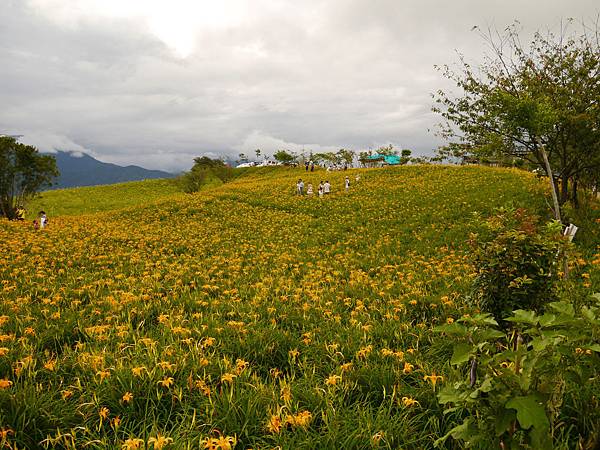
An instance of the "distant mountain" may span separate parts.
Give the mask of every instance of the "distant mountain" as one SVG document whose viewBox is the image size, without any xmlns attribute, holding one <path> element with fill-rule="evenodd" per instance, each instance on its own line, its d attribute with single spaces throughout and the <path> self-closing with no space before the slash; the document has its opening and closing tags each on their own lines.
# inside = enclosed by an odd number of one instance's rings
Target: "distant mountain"
<svg viewBox="0 0 600 450">
<path fill-rule="evenodd" d="M 86 154 L 76 154 L 60 151 L 52 155 L 56 158 L 56 160 L 60 175 L 51 189 L 55 189 L 86 186 L 91 186 L 117 183 L 131 181 L 137 181 L 146 179 L 169 178 L 176 176 L 170 173 L 158 170 L 150 170 L 140 167 L 131 165 L 125 167 L 114 164 L 101 162 Z"/>
</svg>

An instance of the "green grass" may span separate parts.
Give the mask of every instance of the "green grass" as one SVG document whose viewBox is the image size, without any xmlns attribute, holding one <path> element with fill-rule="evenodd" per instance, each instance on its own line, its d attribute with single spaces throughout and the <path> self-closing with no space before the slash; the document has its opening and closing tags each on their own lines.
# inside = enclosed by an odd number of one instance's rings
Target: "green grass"
<svg viewBox="0 0 600 450">
<path fill-rule="evenodd" d="M 28 212 L 27 217 L 33 219 L 39 210 L 44 210 L 50 217 L 80 215 L 119 209 L 150 203 L 172 197 L 181 197 L 180 191 L 174 179 L 157 179 L 97 186 L 44 191 L 26 205 Z"/>
</svg>

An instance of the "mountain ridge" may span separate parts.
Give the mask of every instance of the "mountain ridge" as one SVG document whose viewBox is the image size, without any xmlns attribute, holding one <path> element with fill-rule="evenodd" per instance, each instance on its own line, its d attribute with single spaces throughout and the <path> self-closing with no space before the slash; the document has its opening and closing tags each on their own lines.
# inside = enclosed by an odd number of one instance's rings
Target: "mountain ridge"
<svg viewBox="0 0 600 450">
<path fill-rule="evenodd" d="M 142 167 L 134 165 L 122 166 L 116 164 L 103 162 L 96 159 L 88 154 L 82 153 L 75 156 L 75 152 L 62 151 L 58 151 L 50 154 L 55 157 L 60 175 L 49 189 L 62 189 L 66 188 L 103 185 L 132 181 L 139 181 L 147 179 L 172 178 L 174 174 L 165 171 L 146 169 Z"/>
</svg>

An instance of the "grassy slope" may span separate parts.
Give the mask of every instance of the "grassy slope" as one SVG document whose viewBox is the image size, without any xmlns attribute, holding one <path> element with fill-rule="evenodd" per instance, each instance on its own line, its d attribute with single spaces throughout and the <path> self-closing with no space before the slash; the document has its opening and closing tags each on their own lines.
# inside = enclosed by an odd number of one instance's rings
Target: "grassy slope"
<svg viewBox="0 0 600 450">
<path fill-rule="evenodd" d="M 10 338 L 2 344 L 9 350 L 0 361 L 0 378 L 8 378 L 14 385 L 0 392 L 0 425 L 15 430 L 14 442 L 32 447 L 46 437 L 78 427 L 78 447 L 97 439 L 92 448 L 118 447 L 128 438 L 148 439 L 160 432 L 174 439 L 176 448 L 198 443 L 216 430 L 239 439 L 241 448 L 370 448 L 379 432 L 382 448 L 428 448 L 451 425 L 451 416 L 444 416 L 424 375 L 434 372 L 444 374 L 451 352 L 450 343 L 440 341 L 430 330 L 436 324 L 469 311 L 462 302 L 473 272 L 467 258 L 467 233 L 478 230 L 472 216 L 490 214 L 494 208 L 508 204 L 542 210 L 544 203 L 537 180 L 520 172 L 469 167 L 406 167 L 397 169 L 358 171 L 363 179 L 354 184 L 355 171 L 308 174 L 293 168 L 250 171 L 234 182 L 190 196 L 175 196 L 119 211 L 98 214 L 92 224 L 89 216 L 58 217 L 45 232 L 36 234 L 21 224 L 0 222 L 0 256 L 0 270 L 4 299 L 0 312 L 9 318 L 0 331 Z M 298 176 L 314 183 L 329 176 L 334 189 L 332 195 L 324 199 L 293 196 Z M 307 410 L 312 415 L 307 427 L 290 424 L 278 433 L 268 429 L 275 421 Z M 352 176 L 352 190 L 346 194 L 341 187 L 344 175 Z M 416 398 L 420 406 L 404 407 L 402 397 Z M 116 433 L 108 421 L 118 416 L 122 421 Z M 126 391 L 134 394 L 131 403 L 121 399 Z M 103 407 L 108 408 L 108 419 L 99 418 Z M 13 370 L 28 361 L 18 377 Z M 120 199 L 107 199 L 106 204 L 120 205 Z M 171 377 L 174 386 L 158 384 Z M 69 211 L 69 201 L 64 197 L 60 203 Z M 139 378 L 131 369 L 144 367 Z M 226 374 L 236 375 L 230 385 Z"/>
<path fill-rule="evenodd" d="M 118 209 L 149 203 L 172 196 L 176 198 L 180 192 L 174 179 L 157 179 L 134 182 L 120 183 L 116 184 L 47 191 L 41 193 L 27 205 L 28 215 L 32 220 L 38 211 L 43 210 L 52 218 L 58 216 L 85 214 Z"/>
</svg>

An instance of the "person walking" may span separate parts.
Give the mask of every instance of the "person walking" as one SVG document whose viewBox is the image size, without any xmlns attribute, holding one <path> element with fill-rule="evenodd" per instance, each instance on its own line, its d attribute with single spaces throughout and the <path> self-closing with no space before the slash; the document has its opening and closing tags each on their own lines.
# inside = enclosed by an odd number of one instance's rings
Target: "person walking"
<svg viewBox="0 0 600 450">
<path fill-rule="evenodd" d="M 303 195 L 304 185 L 304 181 L 303 183 L 302 179 L 299 179 L 297 183 L 297 191 L 298 195 Z"/>
<path fill-rule="evenodd" d="M 348 191 L 350 187 L 350 180 L 348 176 L 346 176 L 345 179 L 345 187 L 346 191 Z"/>
<path fill-rule="evenodd" d="M 324 185 L 320 184 L 318 190 L 318 195 L 321 199 L 323 196 L 323 186 Z"/>
<path fill-rule="evenodd" d="M 331 186 L 328 180 L 326 180 L 323 186 L 323 190 L 325 195 L 326 195 L 330 194 L 331 190 Z"/>
<path fill-rule="evenodd" d="M 311 160 L 310 163 L 310 171 L 313 172 L 314 172 L 315 165 L 314 161 Z"/>
<path fill-rule="evenodd" d="M 309 168 L 309 162 L 307 159 L 305 162 L 305 171 L 308 172 Z"/>
</svg>

